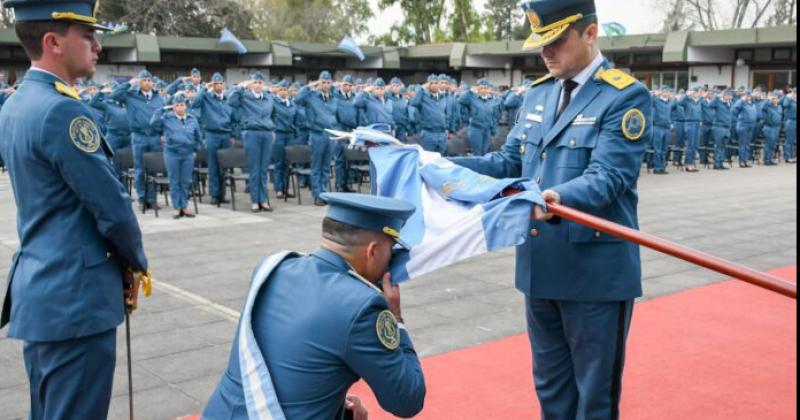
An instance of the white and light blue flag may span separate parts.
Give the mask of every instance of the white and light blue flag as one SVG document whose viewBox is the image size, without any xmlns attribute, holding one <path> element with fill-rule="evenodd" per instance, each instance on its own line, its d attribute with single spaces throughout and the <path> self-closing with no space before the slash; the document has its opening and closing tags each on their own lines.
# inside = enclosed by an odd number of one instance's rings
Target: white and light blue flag
<svg viewBox="0 0 800 420">
<path fill-rule="evenodd" d="M 350 36 L 345 36 L 338 45 L 338 49 L 353 55 L 359 59 L 360 61 L 364 61 L 366 57 L 356 42 Z"/>
<path fill-rule="evenodd" d="M 235 47 L 235 48 L 239 54 L 246 54 L 248 50 L 244 45 L 231 31 L 225 28 L 221 32 L 221 36 L 218 41 L 218 43 L 223 44 L 229 44 Z"/>
<path fill-rule="evenodd" d="M 418 144 L 399 147 L 374 147 L 369 150 L 373 175 L 373 192 L 377 195 L 405 200 L 414 204 L 418 210 L 407 220 L 400 237 L 410 246 L 410 251 L 402 251 L 393 258 L 391 267 L 392 281 L 398 283 L 419 277 L 438 269 L 478 255 L 522 244 L 526 239 L 534 204 L 545 205 L 538 185 L 523 179 L 512 178 L 504 179 L 491 178 L 454 164 L 437 153 L 424 151 Z M 512 195 L 505 195 L 509 190 L 522 191 Z"/>
<path fill-rule="evenodd" d="M 610 37 L 624 36 L 627 34 L 627 30 L 625 26 L 618 22 L 609 22 L 602 24 L 603 29 L 607 36 Z"/>
</svg>

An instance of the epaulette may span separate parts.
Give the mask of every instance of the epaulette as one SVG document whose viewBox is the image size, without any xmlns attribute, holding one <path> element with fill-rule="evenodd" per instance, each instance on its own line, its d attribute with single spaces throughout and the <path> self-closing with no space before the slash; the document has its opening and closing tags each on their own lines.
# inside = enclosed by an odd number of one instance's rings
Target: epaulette
<svg viewBox="0 0 800 420">
<path fill-rule="evenodd" d="M 80 96 L 75 88 L 68 86 L 63 83 L 59 81 L 55 81 L 54 85 L 56 90 L 61 94 L 68 97 L 72 98 L 76 100 L 80 100 Z"/>
<path fill-rule="evenodd" d="M 549 74 L 536 80 L 531 83 L 531 86 L 535 86 L 540 84 L 553 78 L 552 74 Z"/>
<path fill-rule="evenodd" d="M 619 90 L 623 90 L 636 83 L 637 79 L 618 69 L 606 69 L 600 68 L 594 77 L 597 79 L 602 80 Z"/>
<path fill-rule="evenodd" d="M 353 269 L 351 269 L 348 273 L 356 279 L 362 282 L 377 292 L 382 295 L 384 293 L 379 288 L 359 274 Z"/>
</svg>

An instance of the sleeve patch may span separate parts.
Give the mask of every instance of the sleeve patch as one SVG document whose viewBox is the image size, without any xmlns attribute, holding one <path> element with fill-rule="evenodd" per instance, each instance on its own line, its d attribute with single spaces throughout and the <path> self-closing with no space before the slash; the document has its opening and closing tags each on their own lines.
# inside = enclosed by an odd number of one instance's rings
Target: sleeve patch
<svg viewBox="0 0 800 420">
<path fill-rule="evenodd" d="M 376 329 L 379 340 L 383 346 L 390 350 L 395 350 L 399 347 L 400 339 L 400 333 L 397 321 L 394 315 L 389 310 L 383 310 L 378 316 L 376 323 Z"/>
<path fill-rule="evenodd" d="M 622 131 L 626 138 L 631 141 L 638 141 L 644 134 L 646 130 L 646 118 L 642 112 L 638 109 L 631 109 L 622 117 Z"/>
<path fill-rule="evenodd" d="M 94 122 L 89 118 L 81 116 L 72 120 L 69 127 L 69 136 L 74 145 L 79 149 L 87 153 L 94 153 L 99 150 L 101 143 L 101 136 Z"/>
</svg>

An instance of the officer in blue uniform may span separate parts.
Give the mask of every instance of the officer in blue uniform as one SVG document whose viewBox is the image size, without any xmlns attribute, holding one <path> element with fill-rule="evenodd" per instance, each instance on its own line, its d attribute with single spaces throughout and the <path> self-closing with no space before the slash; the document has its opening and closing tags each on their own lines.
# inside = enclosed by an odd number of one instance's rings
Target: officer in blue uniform
<svg viewBox="0 0 800 420">
<path fill-rule="evenodd" d="M 394 130 L 394 123 L 392 101 L 387 98 L 386 86 L 385 81 L 381 78 L 376 78 L 371 86 L 367 87 L 364 92 L 360 93 L 356 98 L 355 105 L 364 116 L 365 125 L 369 126 L 377 124 L 390 128 L 390 132 Z"/>
<path fill-rule="evenodd" d="M 170 95 L 174 95 L 181 90 L 190 90 L 196 94 L 202 89 L 202 75 L 199 69 L 193 68 L 190 73 L 190 77 L 180 77 L 167 86 L 167 93 Z"/>
<path fill-rule="evenodd" d="M 325 130 L 330 129 L 337 130 L 341 128 L 338 118 L 338 99 L 334 88 L 331 74 L 327 71 L 323 71 L 320 75 L 318 80 L 302 88 L 295 99 L 296 103 L 305 107 L 309 126 L 312 155 L 311 167 L 312 171 L 311 180 L 312 193 L 317 206 L 327 205 L 320 197 L 322 193 L 327 192 L 330 175 L 330 165 L 332 154 L 332 142 L 330 136 Z"/>
<path fill-rule="evenodd" d="M 116 357 L 116 327 L 123 321 L 124 297 L 123 277 L 131 278 L 127 270 L 146 272 L 148 265 L 143 249 L 141 233 L 128 196 L 110 164 L 111 151 L 98 130 L 89 107 L 82 103 L 73 85 L 78 78 L 92 76 L 101 47 L 94 37 L 95 30 L 104 28 L 96 24 L 94 0 L 75 1 L 5 0 L 2 6 L 14 9 L 16 31 L 31 61 L 31 67 L 17 93 L 10 97 L 0 113 L 0 152 L 6 159 L 17 206 L 17 227 L 20 245 L 13 258 L 0 321 L 0 328 L 10 323 L 8 337 L 24 340 L 23 354 L 30 390 L 30 419 L 105 419 L 108 414 Z M 72 45 L 73 50 L 67 65 L 61 45 Z"/>
<path fill-rule="evenodd" d="M 525 97 L 518 124 L 512 129 L 502 151 L 479 157 L 453 159 L 456 163 L 493 177 L 520 177 L 532 179 L 540 185 L 546 201 L 564 204 L 632 228 L 638 228 L 637 209 L 637 181 L 651 128 L 653 100 L 646 87 L 622 71 L 612 69 L 597 47 L 598 28 L 594 2 L 590 0 L 534 0 L 523 3 L 534 32 L 525 43 L 526 48 L 539 48 L 551 74 L 537 81 Z M 525 294 L 528 326 L 533 355 L 534 379 L 544 419 L 614 419 L 619 417 L 619 402 L 626 341 L 634 299 L 642 295 L 640 251 L 636 245 L 572 222 L 554 218 L 537 207 L 525 243 L 517 248 L 516 287 Z"/>
<path fill-rule="evenodd" d="M 408 101 L 404 95 L 404 84 L 399 78 L 395 77 L 390 82 L 388 97 L 392 104 L 392 113 L 395 130 L 395 138 L 404 143 L 406 142 L 410 130 L 410 126 L 408 110 L 409 106 Z"/>
<path fill-rule="evenodd" d="M 732 129 L 733 121 L 732 109 L 733 105 L 733 91 L 729 89 L 722 93 L 722 98 L 716 96 L 712 101 L 711 106 L 714 111 L 714 118 L 712 135 L 714 140 L 714 170 L 728 170 L 724 165 L 727 155 L 727 146 L 730 141 Z"/>
<path fill-rule="evenodd" d="M 793 88 L 783 100 L 783 109 L 785 122 L 784 127 L 786 137 L 784 145 L 784 161 L 787 163 L 796 163 L 797 161 L 795 153 L 797 134 L 797 125 L 796 121 L 797 117 L 797 93 L 796 88 Z"/>
<path fill-rule="evenodd" d="M 701 132 L 701 126 L 703 115 L 701 93 L 699 87 L 691 87 L 682 101 L 682 105 L 684 112 L 684 130 L 686 145 L 685 168 L 686 172 L 694 173 L 699 172 L 696 163 L 696 158 L 700 140 Z"/>
<path fill-rule="evenodd" d="M 530 85 L 530 80 L 526 79 L 525 83 L 521 86 L 515 89 L 510 90 L 504 102 L 504 106 L 508 113 L 508 125 L 513 126 L 518 122 L 519 116 L 519 110 L 523 102 L 523 98 Z"/>
<path fill-rule="evenodd" d="M 275 112 L 274 117 L 274 121 L 276 126 L 275 135 L 275 140 L 272 153 L 272 161 L 274 165 L 274 169 L 272 177 L 273 185 L 278 199 L 283 199 L 287 188 L 287 170 L 285 154 L 285 148 L 293 142 L 296 134 L 295 121 L 297 113 L 297 108 L 294 104 L 289 92 L 290 84 L 288 80 L 284 80 L 278 83 L 278 87 L 274 101 Z"/>
<path fill-rule="evenodd" d="M 248 300 L 255 300 L 249 313 L 242 313 L 242 320 L 251 319 L 253 335 L 265 363 L 274 391 L 268 398 L 278 400 L 280 413 L 288 419 L 341 419 L 353 400 L 346 392 L 361 377 L 371 387 L 382 408 L 399 417 L 412 417 L 422 410 L 426 391 L 422 369 L 402 320 L 398 287 L 391 285 L 387 270 L 398 233 L 408 217 L 414 212 L 414 206 L 404 201 L 357 194 L 326 193 L 321 196 L 330 205 L 324 222 L 321 247 L 309 256 L 292 254 L 276 264 L 267 259 L 255 269 L 252 284 L 267 277 L 266 284 L 251 288 Z M 203 419 L 246 419 L 253 408 L 247 401 L 240 363 L 240 329 L 233 343 L 228 366 L 203 413 Z"/>
<path fill-rule="evenodd" d="M 469 119 L 468 135 L 473 155 L 481 156 L 489 152 L 491 144 L 491 137 L 496 133 L 497 113 L 498 110 L 497 105 L 490 96 L 490 83 L 485 79 L 480 79 L 477 83 L 476 88 L 467 90 L 459 97 L 459 104 L 468 111 Z"/>
<path fill-rule="evenodd" d="M 112 81 L 108 86 L 104 88 L 93 97 L 90 103 L 92 107 L 102 111 L 106 130 L 106 140 L 113 150 L 130 147 L 131 145 L 131 137 L 130 128 L 127 111 L 122 105 L 115 101 L 106 97 L 106 95 L 111 94 L 118 84 Z"/>
<path fill-rule="evenodd" d="M 764 165 L 769 166 L 773 166 L 777 165 L 775 159 L 779 135 L 783 119 L 783 109 L 780 98 L 776 92 L 771 92 L 767 103 L 762 107 L 763 133 L 765 138 L 764 159 Z"/>
<path fill-rule="evenodd" d="M 664 175 L 668 174 L 666 168 L 669 149 L 669 143 L 671 126 L 672 122 L 671 117 L 671 108 L 669 88 L 663 87 L 656 91 L 656 97 L 653 98 L 653 126 L 652 143 L 654 151 L 653 161 L 654 173 L 660 175 Z"/>
<path fill-rule="evenodd" d="M 714 143 L 713 134 L 713 124 L 715 117 L 715 108 L 712 106 L 715 95 L 713 89 L 703 88 L 702 93 L 701 107 L 702 113 L 702 119 L 701 138 L 700 143 L 701 147 L 700 156 L 701 163 L 705 165 L 709 163 L 709 154 L 706 148 L 713 147 Z"/>
<path fill-rule="evenodd" d="M 338 98 L 338 106 L 337 110 L 339 122 L 343 131 L 350 132 L 354 130 L 358 127 L 359 115 L 359 110 L 356 106 L 356 101 L 357 95 L 353 89 L 353 77 L 347 74 L 342 80 L 335 92 Z M 344 153 L 347 143 L 339 141 L 334 141 L 332 155 L 334 162 L 334 168 L 336 187 L 336 191 L 343 192 L 351 192 L 349 184 Z"/>
<path fill-rule="evenodd" d="M 221 74 L 216 73 L 212 75 L 211 82 L 194 97 L 190 107 L 200 113 L 200 124 L 204 134 L 205 146 L 207 153 L 209 175 L 208 176 L 208 189 L 212 206 L 230 202 L 224 198 L 226 193 L 221 172 L 218 161 L 217 152 L 231 147 L 231 140 L 234 130 L 233 109 L 227 102 L 227 97 L 225 93 L 225 80 Z"/>
<path fill-rule="evenodd" d="M 685 117 L 684 100 L 687 94 L 681 88 L 673 97 L 671 101 L 671 114 L 672 124 L 675 135 L 674 152 L 670 158 L 675 165 L 679 166 L 683 166 L 683 151 L 686 146 L 685 131 Z"/>
<path fill-rule="evenodd" d="M 251 211 L 255 213 L 263 211 L 271 212 L 272 209 L 268 203 L 268 175 L 276 126 L 274 122 L 276 111 L 272 95 L 265 91 L 263 73 L 257 71 L 250 76 L 250 80 L 231 90 L 228 102 L 234 112 L 234 117 L 242 131 L 241 135 L 247 155 L 249 180 L 248 184 L 251 201 Z"/>
<path fill-rule="evenodd" d="M 172 204 L 176 211 L 174 218 L 179 219 L 183 217 L 192 218 L 196 216 L 188 209 L 188 201 L 193 174 L 195 153 L 202 147 L 202 136 L 198 120 L 187 111 L 187 99 L 183 93 L 178 93 L 173 97 L 171 106 L 158 110 L 151 120 L 151 125 L 163 132 L 164 142 L 164 158 L 167 168 Z"/>
<path fill-rule="evenodd" d="M 742 168 L 750 168 L 751 152 L 751 143 L 754 138 L 754 132 L 757 128 L 758 116 L 758 111 L 756 105 L 752 99 L 752 95 L 749 91 L 745 91 L 740 101 L 733 106 L 732 112 L 736 126 L 739 142 L 739 166 Z"/>
<path fill-rule="evenodd" d="M 147 207 L 152 208 L 156 206 L 156 193 L 152 185 L 145 185 L 145 177 L 143 159 L 144 153 L 161 151 L 160 137 L 161 132 L 153 130 L 150 121 L 154 114 L 165 105 L 165 101 L 154 89 L 152 74 L 148 70 L 143 70 L 133 79 L 128 82 L 120 84 L 112 93 L 108 95 L 108 99 L 122 104 L 126 110 L 130 130 L 132 134 L 132 143 L 135 171 L 135 187 L 138 195 L 139 201 Z"/>
<path fill-rule="evenodd" d="M 436 75 L 430 75 L 426 84 L 417 87 L 414 96 L 410 101 L 409 105 L 417 109 L 418 124 L 420 132 L 420 136 L 419 143 L 425 150 L 437 152 L 442 154 L 446 154 L 447 144 L 446 140 L 448 134 L 450 118 L 447 101 L 443 92 L 440 92 L 440 82 Z"/>
</svg>

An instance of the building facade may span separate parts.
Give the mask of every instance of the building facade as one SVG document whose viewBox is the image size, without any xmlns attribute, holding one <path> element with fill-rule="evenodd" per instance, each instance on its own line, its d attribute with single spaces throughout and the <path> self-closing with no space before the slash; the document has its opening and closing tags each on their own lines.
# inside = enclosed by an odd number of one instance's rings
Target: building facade
<svg viewBox="0 0 800 420">
<path fill-rule="evenodd" d="M 339 75 L 352 74 L 358 77 L 400 77 L 407 83 L 423 83 L 429 73 L 444 73 L 470 84 L 485 76 L 495 85 L 517 86 L 524 78 L 537 78 L 547 73 L 539 54 L 521 51 L 522 42 L 457 43 L 400 47 L 362 47 L 367 59 L 362 62 L 336 50 L 336 45 L 244 40 L 248 52 L 242 55 L 210 38 L 176 38 L 127 33 L 116 35 L 100 35 L 103 50 L 95 79 L 99 82 L 128 79 L 145 68 L 166 81 L 186 74 L 189 68 L 198 67 L 206 76 L 218 71 L 225 74 L 229 83 L 245 80 L 250 72 L 258 70 L 275 77 L 304 82 L 314 78 L 322 70 L 335 70 Z M 662 85 L 685 88 L 691 85 L 764 87 L 769 89 L 786 88 L 797 84 L 796 25 L 753 29 L 724 30 L 708 32 L 688 31 L 657 34 L 644 34 L 600 39 L 600 48 L 613 65 L 632 74 L 649 86 Z M 0 29 L 0 71 L 11 84 L 27 70 L 27 59 L 12 29 Z"/>
</svg>

